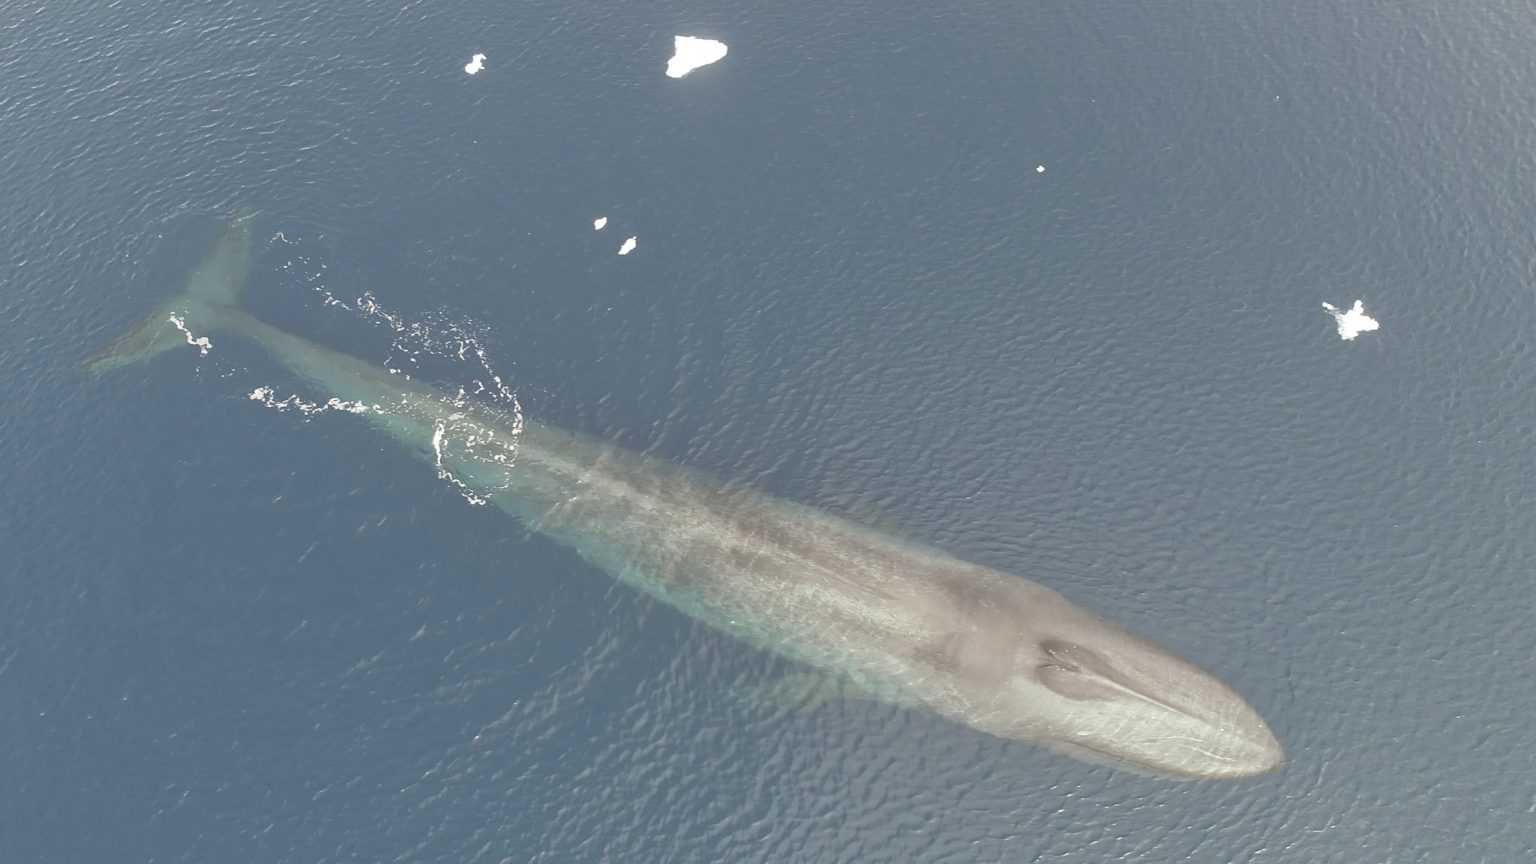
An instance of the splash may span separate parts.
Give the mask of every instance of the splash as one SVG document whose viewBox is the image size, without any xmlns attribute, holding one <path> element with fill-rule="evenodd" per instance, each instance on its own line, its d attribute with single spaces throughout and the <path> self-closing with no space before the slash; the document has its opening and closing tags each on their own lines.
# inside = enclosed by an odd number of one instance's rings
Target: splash
<svg viewBox="0 0 1536 864">
<path fill-rule="evenodd" d="M 484 506 L 493 495 L 507 488 L 525 424 L 523 411 L 517 396 L 491 364 L 485 345 L 490 329 L 442 310 L 416 322 L 386 307 L 366 290 L 352 300 L 341 299 L 327 284 L 325 265 L 298 254 L 283 268 L 320 296 L 327 307 L 345 310 L 387 331 L 392 343 L 382 366 L 410 381 L 426 358 L 446 361 L 447 376 L 441 362 L 434 366 L 434 376 L 456 378 L 462 381 L 451 389 L 435 388 L 435 395 L 449 410 L 433 410 L 442 417 L 435 424 L 429 446 L 438 478 L 456 490 L 470 505 Z M 296 395 L 279 395 L 275 387 L 261 386 L 250 392 L 249 399 L 274 410 L 295 412 L 307 417 L 330 413 L 373 415 L 420 412 L 419 396 L 406 396 L 397 404 L 371 404 L 330 397 L 319 402 Z M 474 471 L 474 486 L 459 475 L 466 469 Z M 272 239 L 294 243 L 279 235 Z"/>
<path fill-rule="evenodd" d="M 465 352 L 472 354 L 494 382 L 493 389 L 476 380 L 474 393 L 462 386 L 452 397 L 444 397 L 446 403 L 459 410 L 436 422 L 431 443 L 438 478 L 452 486 L 471 505 L 482 506 L 488 503 L 490 497 L 508 488 L 510 484 L 510 469 L 515 465 L 520 441 L 525 425 L 520 403 L 489 366 L 480 343 L 474 342 Z M 502 412 L 505 421 L 494 424 L 481 422 L 474 409 L 488 401 Z M 475 468 L 477 484 L 473 487 L 447 466 L 450 459 Z"/>
<path fill-rule="evenodd" d="M 305 416 L 335 411 L 353 414 L 386 413 L 386 409 L 381 406 L 348 401 L 333 397 L 322 403 L 309 402 L 296 395 L 292 395 L 278 399 L 273 387 L 257 387 L 247 396 L 250 400 L 258 402 L 266 407 L 281 411 L 296 410 Z"/>
<path fill-rule="evenodd" d="M 186 339 L 187 343 L 199 349 L 199 356 L 208 356 L 212 344 L 208 337 L 204 336 L 194 337 L 186 325 L 182 317 L 173 314 L 168 317 L 168 321 L 182 333 Z"/>
</svg>

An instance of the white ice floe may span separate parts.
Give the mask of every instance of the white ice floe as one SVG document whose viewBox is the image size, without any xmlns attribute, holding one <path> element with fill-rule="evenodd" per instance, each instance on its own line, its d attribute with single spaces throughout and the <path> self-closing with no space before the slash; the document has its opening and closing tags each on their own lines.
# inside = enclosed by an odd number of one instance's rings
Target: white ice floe
<svg viewBox="0 0 1536 864">
<path fill-rule="evenodd" d="M 605 216 L 597 218 L 593 222 L 593 226 L 594 230 L 602 230 L 606 225 L 609 219 Z"/>
<path fill-rule="evenodd" d="M 1036 173 L 1044 173 L 1046 167 L 1042 164 L 1036 166 Z"/>
<path fill-rule="evenodd" d="M 1349 310 L 1341 312 L 1338 308 L 1327 302 L 1322 303 L 1323 308 L 1334 317 L 1337 325 L 1338 334 L 1342 340 L 1353 340 L 1362 332 L 1376 331 L 1380 327 L 1379 322 L 1365 314 L 1363 300 L 1357 299 Z"/>
<path fill-rule="evenodd" d="M 628 254 L 636 248 L 637 240 L 637 236 L 629 236 L 623 243 L 617 253 L 622 256 Z"/>
<path fill-rule="evenodd" d="M 480 71 L 484 68 L 484 62 L 486 55 L 482 53 L 476 53 L 472 55 L 471 62 L 465 65 L 464 70 L 467 74 L 473 75 Z"/>
<path fill-rule="evenodd" d="M 666 72 L 668 77 L 679 78 L 700 67 L 717 62 L 727 54 L 728 46 L 724 43 L 716 40 L 678 35 L 674 39 L 674 56 L 668 60 Z"/>
</svg>

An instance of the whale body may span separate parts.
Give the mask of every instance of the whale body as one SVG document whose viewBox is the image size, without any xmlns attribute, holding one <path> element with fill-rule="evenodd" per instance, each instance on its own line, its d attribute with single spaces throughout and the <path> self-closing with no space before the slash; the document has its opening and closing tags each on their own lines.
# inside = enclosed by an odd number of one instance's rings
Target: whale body
<svg viewBox="0 0 1536 864">
<path fill-rule="evenodd" d="M 196 341 L 193 333 L 246 338 L 327 397 L 342 400 L 363 420 L 434 463 L 479 496 L 618 579 L 715 628 L 815 669 L 847 690 L 937 714 L 992 735 L 1025 741 L 1077 758 L 1151 775 L 1185 779 L 1239 778 L 1272 771 L 1283 763 L 1283 751 L 1262 718 L 1226 683 L 1172 653 L 1078 607 L 1045 585 L 966 561 L 810 507 L 762 495 L 653 457 L 457 397 L 267 325 L 237 306 L 251 264 L 250 213 L 239 214 L 191 276 L 187 289 L 82 367 L 98 373 Z"/>
</svg>

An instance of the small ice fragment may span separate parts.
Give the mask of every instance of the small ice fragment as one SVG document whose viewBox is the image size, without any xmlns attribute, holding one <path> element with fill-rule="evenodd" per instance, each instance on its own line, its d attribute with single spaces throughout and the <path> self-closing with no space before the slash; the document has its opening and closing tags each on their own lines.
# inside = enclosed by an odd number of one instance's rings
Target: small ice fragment
<svg viewBox="0 0 1536 864">
<path fill-rule="evenodd" d="M 622 256 L 628 254 L 636 248 L 637 240 L 637 236 L 629 236 L 623 243 L 617 253 Z"/>
<path fill-rule="evenodd" d="M 593 222 L 593 226 L 594 230 L 601 230 L 607 225 L 608 218 L 605 216 L 597 218 Z"/>
<path fill-rule="evenodd" d="M 482 53 L 476 53 L 472 55 L 471 62 L 465 65 L 464 70 L 467 74 L 473 75 L 480 71 L 484 68 L 484 62 L 486 55 Z"/>
<path fill-rule="evenodd" d="M 1347 312 L 1342 312 L 1330 303 L 1324 302 L 1321 306 L 1334 317 L 1340 338 L 1344 340 L 1354 340 L 1360 333 L 1379 330 L 1379 322 L 1365 314 L 1363 300 L 1357 299 Z"/>
<path fill-rule="evenodd" d="M 1036 170 L 1037 173 L 1044 173 L 1045 167 L 1042 163 L 1041 165 L 1037 165 Z"/>
<path fill-rule="evenodd" d="M 714 40 L 680 35 L 674 38 L 674 55 L 668 62 L 666 71 L 667 77 L 680 78 L 697 68 L 717 62 L 726 55 L 728 47 L 725 43 Z"/>
</svg>

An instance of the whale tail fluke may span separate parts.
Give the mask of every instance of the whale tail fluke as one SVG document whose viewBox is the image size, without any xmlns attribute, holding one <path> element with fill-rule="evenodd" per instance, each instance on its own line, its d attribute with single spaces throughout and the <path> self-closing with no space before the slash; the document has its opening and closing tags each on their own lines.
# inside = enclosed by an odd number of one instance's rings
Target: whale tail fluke
<svg viewBox="0 0 1536 864">
<path fill-rule="evenodd" d="M 81 362 L 78 366 L 85 371 L 98 372 L 147 360 L 178 345 L 189 345 L 206 350 L 207 340 L 196 332 L 218 328 L 220 308 L 235 307 L 245 287 L 251 262 L 250 222 L 254 212 L 242 204 L 236 210 L 220 238 L 191 275 L 185 292 L 160 305 L 152 315 L 138 323 L 100 352 Z"/>
</svg>

